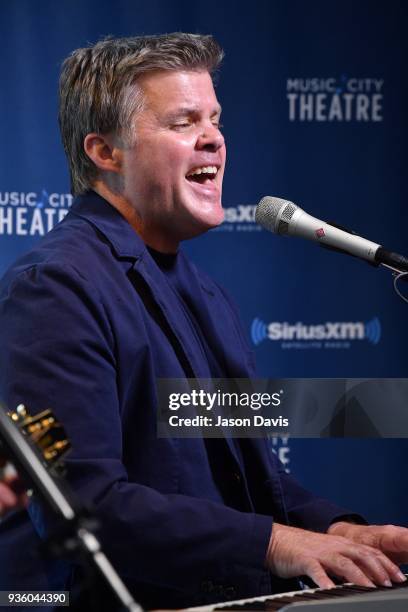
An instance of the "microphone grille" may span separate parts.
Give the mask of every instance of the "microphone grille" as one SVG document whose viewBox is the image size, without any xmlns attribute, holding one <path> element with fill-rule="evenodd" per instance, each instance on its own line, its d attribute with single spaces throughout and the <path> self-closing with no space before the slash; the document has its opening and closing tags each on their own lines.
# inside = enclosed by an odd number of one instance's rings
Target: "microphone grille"
<svg viewBox="0 0 408 612">
<path fill-rule="evenodd" d="M 255 218 L 257 223 L 269 231 L 280 234 L 288 233 L 289 223 L 294 213 L 298 207 L 291 202 L 277 197 L 265 196 L 260 201 L 256 209 Z M 277 224 L 278 217 L 280 222 Z"/>
</svg>

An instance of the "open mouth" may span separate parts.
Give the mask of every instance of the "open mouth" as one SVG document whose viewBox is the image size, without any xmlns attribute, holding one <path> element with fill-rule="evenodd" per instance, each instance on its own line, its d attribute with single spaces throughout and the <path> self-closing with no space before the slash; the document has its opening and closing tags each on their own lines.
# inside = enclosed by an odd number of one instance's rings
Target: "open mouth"
<svg viewBox="0 0 408 612">
<path fill-rule="evenodd" d="M 208 184 L 215 180 L 218 170 L 217 166 L 204 166 L 202 167 L 197 167 L 192 170 L 186 175 L 186 179 L 191 182 L 202 184 Z"/>
</svg>

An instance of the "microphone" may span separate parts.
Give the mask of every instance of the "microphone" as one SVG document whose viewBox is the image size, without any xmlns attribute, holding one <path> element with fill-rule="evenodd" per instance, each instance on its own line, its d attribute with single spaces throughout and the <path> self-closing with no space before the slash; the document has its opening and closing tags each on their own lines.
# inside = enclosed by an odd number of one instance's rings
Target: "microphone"
<svg viewBox="0 0 408 612">
<path fill-rule="evenodd" d="M 398 272 L 408 271 L 408 258 L 396 253 L 385 250 L 381 245 L 311 216 L 292 202 L 276 197 L 266 196 L 261 199 L 256 209 L 255 218 L 257 223 L 267 230 L 282 235 L 297 236 L 314 241 L 327 248 L 345 253 L 367 261 L 375 266 L 381 264 L 392 268 Z"/>
</svg>

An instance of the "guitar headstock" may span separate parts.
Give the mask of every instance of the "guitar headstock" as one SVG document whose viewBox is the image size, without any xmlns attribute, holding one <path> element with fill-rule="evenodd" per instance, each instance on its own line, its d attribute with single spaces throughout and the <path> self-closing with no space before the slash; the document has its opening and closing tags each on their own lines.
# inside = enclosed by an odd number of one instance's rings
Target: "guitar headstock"
<svg viewBox="0 0 408 612">
<path fill-rule="evenodd" d="M 45 461 L 53 467 L 58 465 L 61 461 L 62 457 L 68 452 L 71 446 L 64 429 L 61 423 L 56 419 L 51 410 L 47 409 L 33 416 L 30 415 L 26 407 L 21 403 L 14 412 L 7 413 L 10 418 L 19 428 L 24 435 L 28 437 L 37 448 Z"/>
</svg>

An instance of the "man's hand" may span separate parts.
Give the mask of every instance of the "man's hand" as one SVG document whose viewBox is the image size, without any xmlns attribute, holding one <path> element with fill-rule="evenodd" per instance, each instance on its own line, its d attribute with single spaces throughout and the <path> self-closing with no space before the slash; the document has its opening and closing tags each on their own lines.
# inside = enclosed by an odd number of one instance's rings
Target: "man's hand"
<svg viewBox="0 0 408 612">
<path fill-rule="evenodd" d="M 372 587 L 376 585 L 391 586 L 392 582 L 403 582 L 405 578 L 398 568 L 379 548 L 354 541 L 350 538 L 332 534 L 322 534 L 274 523 L 270 542 L 267 554 L 267 564 L 273 573 L 284 578 L 307 575 L 321 588 L 330 588 L 335 586 L 328 574 L 334 575 L 345 580 L 363 586 Z"/>
<path fill-rule="evenodd" d="M 21 494 L 16 494 L 13 489 L 13 481 L 8 481 L 4 482 L 0 482 L 0 517 L 2 517 L 9 511 L 20 507 L 24 507 L 27 503 L 27 497 L 25 493 Z"/>
<path fill-rule="evenodd" d="M 0 518 L 4 516 L 10 510 L 24 507 L 28 504 L 28 499 L 22 483 L 14 468 L 8 464 L 5 458 L 0 456 L 0 471 L 2 471 L 0 482 Z M 1 469 L 6 467 L 6 471 Z"/>
<path fill-rule="evenodd" d="M 336 522 L 328 529 L 328 534 L 341 536 L 360 544 L 365 544 L 381 551 L 395 563 L 399 564 L 408 563 L 408 528 L 391 525 L 360 525 L 343 522 Z"/>
</svg>

